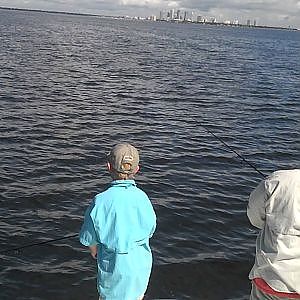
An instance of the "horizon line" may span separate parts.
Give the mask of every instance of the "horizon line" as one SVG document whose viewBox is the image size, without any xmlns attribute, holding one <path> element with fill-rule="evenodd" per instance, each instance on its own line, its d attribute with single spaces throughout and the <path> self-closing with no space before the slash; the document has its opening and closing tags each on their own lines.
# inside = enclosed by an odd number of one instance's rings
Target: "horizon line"
<svg viewBox="0 0 300 300">
<path fill-rule="evenodd" d="M 64 14 L 68 15 L 89 16 L 99 17 L 112 18 L 133 19 L 144 20 L 140 18 L 142 17 L 133 17 L 121 15 L 112 15 L 96 14 L 88 13 L 74 12 L 62 11 L 50 10 L 40 9 L 28 8 L 6 7 L 0 6 L 0 9 L 9 10 L 25 11 L 40 12 L 48 13 L 53 14 Z M 214 25 L 223 25 L 235 27 L 247 27 L 254 28 L 252 27 L 258 28 L 275 29 L 279 29 L 295 31 L 299 31 L 300 29 L 292 27 L 271 26 L 267 25 L 257 25 L 235 24 L 227 24 L 223 22 L 215 22 L 217 23 L 209 22 L 205 22 L 203 23 L 199 22 L 194 22 L 182 21 L 176 23 L 186 23 Z M 172 22 L 172 21 L 161 20 L 159 19 L 156 21 L 164 21 L 173 23 Z"/>
</svg>

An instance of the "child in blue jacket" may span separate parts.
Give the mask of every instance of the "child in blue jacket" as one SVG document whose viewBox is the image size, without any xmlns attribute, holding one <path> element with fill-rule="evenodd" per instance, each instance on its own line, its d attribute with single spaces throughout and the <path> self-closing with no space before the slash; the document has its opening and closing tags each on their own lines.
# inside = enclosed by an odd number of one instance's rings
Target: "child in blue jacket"
<svg viewBox="0 0 300 300">
<path fill-rule="evenodd" d="M 153 235 L 156 225 L 156 217 L 151 203 L 148 197 L 142 190 L 137 187 L 133 178 L 139 169 L 139 155 L 137 149 L 131 145 L 126 143 L 122 143 L 113 147 L 108 156 L 108 161 L 107 166 L 113 180 L 108 188 L 103 192 L 97 195 L 85 213 L 85 218 L 80 233 L 80 242 L 84 245 L 89 247 L 92 256 L 97 260 L 98 268 L 97 285 L 99 294 L 101 300 L 133 300 L 142 299 L 147 288 L 152 266 L 152 257 L 151 250 L 149 246 L 149 238 Z"/>
</svg>

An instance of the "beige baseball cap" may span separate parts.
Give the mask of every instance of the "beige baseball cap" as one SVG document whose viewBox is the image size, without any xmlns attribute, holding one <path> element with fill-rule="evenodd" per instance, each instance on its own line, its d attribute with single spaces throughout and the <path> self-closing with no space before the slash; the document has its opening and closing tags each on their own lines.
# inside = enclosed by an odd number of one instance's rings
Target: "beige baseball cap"
<svg viewBox="0 0 300 300">
<path fill-rule="evenodd" d="M 107 157 L 108 161 L 111 165 L 112 169 L 120 173 L 127 174 L 131 174 L 135 172 L 136 171 L 139 164 L 139 157 L 138 150 L 133 146 L 128 143 L 121 143 L 116 145 L 111 149 L 111 150 Z"/>
</svg>

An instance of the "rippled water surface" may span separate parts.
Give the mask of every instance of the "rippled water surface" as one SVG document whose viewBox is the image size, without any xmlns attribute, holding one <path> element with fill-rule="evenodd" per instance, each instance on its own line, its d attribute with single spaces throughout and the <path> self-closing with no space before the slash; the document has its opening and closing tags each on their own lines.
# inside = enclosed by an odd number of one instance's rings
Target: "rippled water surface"
<svg viewBox="0 0 300 300">
<path fill-rule="evenodd" d="M 266 175 L 276 169 L 299 167 L 300 32 L 295 31 L 247 28 L 236 28 L 188 24 L 177 24 L 107 19 L 97 17 L 0 10 L 0 64 L 1 155 L 0 242 L 1 250 L 49 240 L 77 233 L 80 228 L 84 212 L 94 195 L 104 189 L 110 180 L 105 168 L 105 157 L 111 146 L 120 141 L 129 141 L 140 149 L 142 170 L 136 179 L 140 187 L 146 191 L 153 202 L 158 218 L 158 227 L 152 242 L 155 265 L 148 298 L 205 299 L 247 299 L 249 288 L 247 274 L 253 259 L 256 230 L 249 225 L 245 212 L 249 194 L 262 176 L 206 131 L 203 124 Z M 97 299 L 94 263 L 75 237 L 56 242 L 0 255 L 0 300 L 23 299 Z"/>
</svg>

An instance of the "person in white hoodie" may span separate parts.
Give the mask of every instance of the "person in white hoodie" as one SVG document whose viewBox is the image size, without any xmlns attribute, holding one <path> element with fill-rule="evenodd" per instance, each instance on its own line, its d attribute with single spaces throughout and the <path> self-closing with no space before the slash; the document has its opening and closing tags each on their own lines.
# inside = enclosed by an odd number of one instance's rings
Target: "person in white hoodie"
<svg viewBox="0 0 300 300">
<path fill-rule="evenodd" d="M 300 299 L 300 169 L 295 169 L 291 170 L 282 170 L 274 172 L 259 184 L 250 195 L 247 211 L 247 214 L 251 224 L 260 229 L 256 243 L 256 250 L 255 263 L 248 277 L 252 280 L 252 287 L 250 300 Z"/>
</svg>

